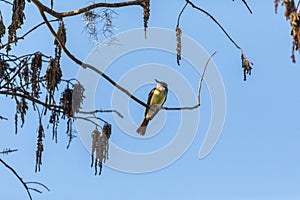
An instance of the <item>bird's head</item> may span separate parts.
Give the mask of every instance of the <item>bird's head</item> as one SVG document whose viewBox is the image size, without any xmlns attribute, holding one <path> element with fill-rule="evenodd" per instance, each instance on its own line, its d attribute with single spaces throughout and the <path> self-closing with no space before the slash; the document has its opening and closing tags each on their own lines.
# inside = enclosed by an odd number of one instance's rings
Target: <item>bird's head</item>
<svg viewBox="0 0 300 200">
<path fill-rule="evenodd" d="M 157 88 L 163 90 L 167 90 L 168 88 L 168 87 L 167 83 L 160 81 L 159 82 L 156 78 L 155 80 L 157 84 Z"/>
</svg>

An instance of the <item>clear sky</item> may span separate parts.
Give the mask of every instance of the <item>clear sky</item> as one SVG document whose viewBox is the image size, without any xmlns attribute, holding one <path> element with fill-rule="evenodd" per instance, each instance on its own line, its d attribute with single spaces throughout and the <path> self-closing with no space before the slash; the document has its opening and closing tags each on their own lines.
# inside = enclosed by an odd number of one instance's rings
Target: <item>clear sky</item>
<svg viewBox="0 0 300 200">
<path fill-rule="evenodd" d="M 293 200 L 300 199 L 299 185 L 300 181 L 300 137 L 299 133 L 300 97 L 299 87 L 300 57 L 296 52 L 297 64 L 292 64 L 290 59 L 291 49 L 290 27 L 283 15 L 283 8 L 279 6 L 279 13 L 275 16 L 273 1 L 247 1 L 254 12 L 251 16 L 241 1 L 193 1 L 214 15 L 236 41 L 242 46 L 250 60 L 254 63 L 252 75 L 244 83 L 239 50 L 235 48 L 215 24 L 205 15 L 189 7 L 182 16 L 181 25 L 183 33 L 198 42 L 209 54 L 218 51 L 213 60 L 222 78 L 226 94 L 226 117 L 220 139 L 210 154 L 202 160 L 198 159 L 198 153 L 210 123 L 212 109 L 210 93 L 205 83 L 201 95 L 201 107 L 198 114 L 200 119 L 197 123 L 198 127 L 194 141 L 185 153 L 172 164 L 162 169 L 153 172 L 136 174 L 123 172 L 104 166 L 102 176 L 94 176 L 94 172 L 90 165 L 90 155 L 78 136 L 74 139 L 70 148 L 66 150 L 67 142 L 64 123 L 59 129 L 58 143 L 52 142 L 50 130 L 46 130 L 46 136 L 44 140 L 43 165 L 40 173 L 34 173 L 37 130 L 38 126 L 35 113 L 29 112 L 23 129 L 19 131 L 18 135 L 14 135 L 14 105 L 10 98 L 1 97 L 1 115 L 11 120 L 1 121 L 0 148 L 17 148 L 19 152 L 0 156 L 18 172 L 25 181 L 38 181 L 47 185 L 52 191 L 39 194 L 32 192 L 34 199 L 170 199 L 243 200 L 274 200 L 278 199 Z M 176 64 L 176 55 L 169 53 L 145 49 L 121 56 L 107 68 L 107 73 L 115 80 L 120 80 L 129 71 L 151 63 L 167 65 L 189 81 L 197 96 L 197 91 L 199 76 L 184 59 L 180 68 Z M 182 120 L 179 112 L 160 112 L 156 118 L 166 120 L 164 127 L 155 136 L 144 139 L 128 136 L 122 128 L 118 126 L 117 119 L 110 114 L 99 115 L 111 123 L 113 127 L 112 142 L 131 152 L 143 153 L 152 152 L 167 144 L 174 138 Z M 174 30 L 178 14 L 184 4 L 183 0 L 151 1 L 150 27 L 159 27 Z M 67 45 L 75 55 L 84 60 L 95 47 L 89 41 L 88 37 L 83 31 L 84 21 L 79 17 L 65 20 L 68 33 Z M 38 49 L 50 55 L 53 51 L 53 39 L 45 26 L 28 36 L 27 41 L 20 41 L 16 49 L 16 53 L 28 53 Z M 116 9 L 118 14 L 113 21 L 117 28 L 115 34 L 143 27 L 142 10 L 138 7 Z M 0 199 L 26 199 L 27 195 L 21 184 L 7 169 L 0 165 Z M 102 79 L 97 86 L 95 98 L 97 110 L 111 108 L 111 98 L 113 87 Z M 147 78 L 147 83 L 139 85 L 134 93 L 145 102 L 149 91 L 154 85 L 155 75 L 149 77 L 142 73 L 139 76 Z M 35 7 L 27 3 L 27 23 L 19 33 L 25 32 L 33 25 L 39 23 L 41 19 Z M 144 108 L 125 98 L 134 124 L 138 125 L 142 119 Z M 64 56 L 62 60 L 65 78 L 75 77 L 79 68 Z M 176 99 L 176 81 L 169 81 L 170 93 L 165 105 L 171 107 L 179 105 L 180 99 Z M 54 7 L 58 10 L 71 10 L 87 4 L 76 1 L 71 5 L 57 2 Z M 1 2 L 1 10 L 7 25 L 10 19 L 5 10 L 10 8 Z M 159 120 L 152 120 L 150 126 L 155 127 Z M 120 162 L 128 163 L 128 160 L 120 158 Z M 190 123 L 196 122 L 191 118 Z"/>
</svg>

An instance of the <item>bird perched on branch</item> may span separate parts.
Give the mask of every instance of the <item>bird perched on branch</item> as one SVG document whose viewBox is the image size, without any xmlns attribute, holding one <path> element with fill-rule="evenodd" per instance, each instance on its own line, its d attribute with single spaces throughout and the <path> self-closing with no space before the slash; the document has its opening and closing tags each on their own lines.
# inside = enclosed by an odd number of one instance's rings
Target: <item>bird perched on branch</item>
<svg viewBox="0 0 300 200">
<path fill-rule="evenodd" d="M 161 105 L 162 107 L 167 98 L 168 91 L 168 87 L 167 83 L 159 81 L 155 79 L 156 83 L 157 83 L 156 87 L 151 90 L 148 96 L 147 104 L 151 107 L 150 108 L 146 108 L 145 115 L 143 120 L 136 132 L 141 135 L 144 136 L 147 128 L 147 126 L 150 120 L 152 120 L 155 115 L 159 112 Z"/>
</svg>

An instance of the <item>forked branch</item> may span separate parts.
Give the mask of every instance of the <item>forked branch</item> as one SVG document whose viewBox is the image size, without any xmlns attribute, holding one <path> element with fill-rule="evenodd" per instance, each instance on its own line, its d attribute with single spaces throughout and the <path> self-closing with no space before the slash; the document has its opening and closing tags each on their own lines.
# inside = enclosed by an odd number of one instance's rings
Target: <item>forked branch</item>
<svg viewBox="0 0 300 200">
<path fill-rule="evenodd" d="M 98 8 L 103 8 L 101 7 L 110 8 L 117 8 L 131 6 L 136 5 L 143 6 L 141 5 L 147 1 L 145 0 L 141 0 L 129 1 L 114 3 L 96 3 L 86 7 L 79 9 L 71 11 L 59 12 L 55 11 L 52 9 L 48 7 L 43 4 L 38 0 L 32 0 L 33 3 L 37 5 L 40 9 L 55 17 L 59 19 L 61 19 L 65 17 L 69 17 L 82 14 L 88 11 Z"/>
<path fill-rule="evenodd" d="M 28 184 L 33 184 L 31 183 L 37 184 L 42 186 L 49 191 L 50 191 L 44 184 L 37 182 L 24 182 L 23 180 L 14 169 L 10 166 L 4 161 L 1 159 L 0 158 L 0 162 L 8 169 L 14 174 L 21 183 L 25 189 L 27 193 L 30 200 L 32 200 L 32 196 L 31 195 L 30 190 L 34 190 L 35 191 L 41 193 L 41 191 L 34 188 L 28 187 L 27 183 Z"/>
</svg>

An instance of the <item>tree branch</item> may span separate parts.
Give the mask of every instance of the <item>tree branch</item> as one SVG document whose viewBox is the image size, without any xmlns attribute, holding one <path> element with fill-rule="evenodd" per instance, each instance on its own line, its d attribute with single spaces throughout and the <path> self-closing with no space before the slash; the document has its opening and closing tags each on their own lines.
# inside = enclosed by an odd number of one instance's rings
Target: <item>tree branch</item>
<svg viewBox="0 0 300 200">
<path fill-rule="evenodd" d="M 1 49 L 5 47 L 10 44 L 12 44 L 21 39 L 23 39 L 21 40 L 25 39 L 25 37 L 36 29 L 45 24 L 45 22 L 41 22 L 41 23 L 35 26 L 31 29 L 21 36 L 16 38 L 16 41 L 10 42 L 7 43 L 0 46 L 0 50 Z M 48 21 L 51 23 L 52 22 L 58 21 L 58 19 L 56 19 Z"/>
<path fill-rule="evenodd" d="M 242 49 L 232 38 L 223 27 L 210 13 L 201 8 L 197 6 L 189 0 L 186 0 L 187 4 L 188 3 L 194 8 L 204 13 L 214 21 L 224 33 L 228 38 L 236 47 L 237 48 L 242 51 Z"/>
<path fill-rule="evenodd" d="M 84 69 L 87 68 L 95 72 L 101 76 L 113 85 L 118 89 L 120 90 L 132 99 L 143 106 L 149 108 L 149 106 L 131 94 L 131 93 L 121 86 L 114 81 L 107 75 L 98 69 L 86 63 L 84 63 L 78 59 L 73 55 L 70 52 L 61 41 L 57 34 L 55 32 L 53 28 L 49 22 L 42 9 L 43 8 L 38 7 L 41 15 L 49 29 L 52 34 L 58 42 L 61 47 L 68 57 L 72 60 L 77 64 L 84 68 Z M 34 3 L 37 0 L 33 0 Z"/>
<path fill-rule="evenodd" d="M 5 149 L 1 152 L 0 153 L 0 154 L 4 154 L 2 155 L 7 154 L 18 151 L 18 149 L 12 149 L 14 150 L 9 149 Z"/>
<path fill-rule="evenodd" d="M 247 8 L 251 14 L 253 14 L 251 9 L 247 2 L 245 1 L 247 0 L 242 0 L 242 1 Z M 234 1 L 235 0 L 233 0 L 233 1 Z"/>
<path fill-rule="evenodd" d="M 158 109 L 167 110 L 193 110 L 199 107 L 200 107 L 201 103 L 200 99 L 200 95 L 202 87 L 202 82 L 203 82 L 207 67 L 208 67 L 208 65 L 212 58 L 217 52 L 215 51 L 208 59 L 205 66 L 199 82 L 198 97 L 198 104 L 195 105 L 190 107 L 183 107 L 175 108 L 161 107 Z"/>
<path fill-rule="evenodd" d="M 98 124 L 92 120 L 88 118 L 82 117 L 76 117 L 78 116 L 74 117 L 74 119 L 78 119 L 86 121 L 91 123 L 98 127 L 99 127 L 99 124 Z M 104 120 L 100 120 L 103 121 L 104 123 L 108 123 Z"/>
<path fill-rule="evenodd" d="M 61 47 L 69 58 L 79 65 L 84 68 L 87 68 L 95 72 L 101 76 L 113 85 L 132 99 L 141 105 L 147 108 L 151 108 L 149 105 L 140 100 L 129 92 L 129 91 L 124 88 L 111 79 L 110 77 L 101 71 L 97 68 L 81 61 L 74 56 L 70 52 L 61 41 L 60 39 L 49 22 L 43 11 L 43 7 L 39 7 L 39 6 L 40 5 L 36 4 L 39 10 L 41 15 L 49 29 L 52 34 L 58 42 Z M 159 109 L 172 110 L 192 110 L 197 108 L 201 105 L 199 104 L 196 105 L 192 107 L 173 108 L 163 107 Z M 222 27 L 210 14 L 205 11 L 203 12 L 205 12 L 223 29 L 228 36 L 230 39 L 230 37 L 227 33 Z M 241 49 L 235 42 L 231 39 L 238 48 Z M 190 1 L 186 0 L 189 4 L 193 5 Z M 32 0 L 34 3 L 38 0 Z M 198 9 L 202 10 L 202 9 L 195 7 Z"/>
<path fill-rule="evenodd" d="M 89 114 L 104 113 L 115 113 L 121 118 L 123 118 L 123 115 L 119 112 L 116 110 L 96 110 L 92 111 L 79 111 L 79 113 L 84 114 Z"/>
<path fill-rule="evenodd" d="M 26 184 L 14 169 L 1 159 L 0 158 L 0 162 L 14 174 L 22 184 L 26 191 L 28 195 L 30 200 L 32 200 L 32 197 L 29 190 L 28 186 Z"/>
<path fill-rule="evenodd" d="M 251 14 L 253 14 L 251 9 L 247 3 L 246 0 L 242 0 L 242 1 L 245 5 Z"/>
<path fill-rule="evenodd" d="M 0 91 L 0 94 L 12 96 L 16 96 L 24 98 L 33 102 L 34 103 L 39 104 L 43 106 L 48 109 L 53 110 L 55 110 L 61 112 L 63 108 L 63 107 L 56 105 L 47 104 L 47 103 L 40 101 L 40 100 L 33 97 L 32 96 L 19 93 L 15 92 L 7 91 Z"/>
<path fill-rule="evenodd" d="M 32 2 L 42 10 L 59 19 L 61 19 L 65 17 L 68 17 L 78 15 L 86 12 L 93 9 L 98 8 L 104 7 L 109 8 L 117 8 L 129 6 L 138 5 L 142 6 L 143 3 L 147 1 L 146 0 L 142 0 L 128 1 L 116 3 L 96 3 L 91 5 L 77 10 L 61 12 L 57 12 L 51 9 L 44 5 L 38 0 L 32 0 Z"/>
<path fill-rule="evenodd" d="M 8 118 L 1 116 L 0 115 L 0 120 L 8 120 Z"/>
<path fill-rule="evenodd" d="M 0 0 L 1 1 L 10 5 L 12 5 L 14 4 L 6 0 Z"/>
<path fill-rule="evenodd" d="M 186 2 L 184 6 L 178 16 L 177 23 L 176 27 L 178 28 L 180 24 L 180 20 L 183 13 L 188 4 L 188 2 Z"/>
<path fill-rule="evenodd" d="M 43 188 L 50 192 L 50 189 L 45 185 L 39 182 L 33 181 L 29 181 L 31 182 L 24 182 L 27 184 L 34 184 L 42 186 Z"/>
<path fill-rule="evenodd" d="M 246 81 L 246 77 L 247 75 L 251 75 L 251 71 L 252 69 L 251 65 L 253 65 L 253 63 L 249 61 L 246 55 L 243 50 L 233 39 L 227 32 L 219 22 L 209 13 L 203 9 L 199 7 L 194 4 L 189 0 L 186 0 L 187 4 L 188 3 L 194 8 L 204 13 L 210 17 L 219 27 L 224 33 L 227 37 L 236 47 L 238 49 L 241 51 L 242 65 L 242 67 L 244 71 L 244 81 Z"/>
</svg>

